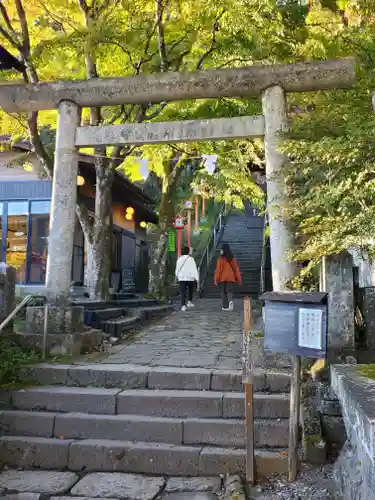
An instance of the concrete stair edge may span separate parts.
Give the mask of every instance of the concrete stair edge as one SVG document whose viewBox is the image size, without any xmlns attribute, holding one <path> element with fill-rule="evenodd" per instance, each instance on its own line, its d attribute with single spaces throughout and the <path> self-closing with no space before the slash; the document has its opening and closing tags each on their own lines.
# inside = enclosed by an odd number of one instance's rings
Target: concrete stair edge
<svg viewBox="0 0 375 500">
<path fill-rule="evenodd" d="M 125 441 L 159 442 L 180 445 L 203 445 L 244 448 L 246 443 L 244 419 L 200 418 L 181 418 L 153 417 L 141 415 L 99 415 L 83 413 L 64 413 L 34 412 L 18 410 L 5 410 L 0 415 L 0 431 L 7 436 L 44 437 L 66 439 L 103 439 Z M 289 422 L 286 418 L 275 420 L 254 419 L 255 433 L 255 447 L 260 448 L 284 448 L 288 446 L 288 438 Z"/>
<path fill-rule="evenodd" d="M 246 453 L 244 449 L 212 447 L 208 446 L 191 446 L 144 442 L 122 442 L 110 440 L 62 440 L 39 437 L 5 436 L 0 440 L 0 453 L 3 463 L 11 467 L 21 467 L 25 469 L 39 468 L 78 471 L 122 472 L 177 476 L 216 476 L 220 474 L 241 474 L 245 472 Z M 264 477 L 274 473 L 284 473 L 287 469 L 287 453 L 281 450 L 265 450 L 259 449 L 254 451 L 257 473 L 258 477 Z"/>
<path fill-rule="evenodd" d="M 86 387 L 39 386 L 12 391 L 12 408 L 21 410 L 44 411 L 67 413 L 76 412 L 82 413 L 111 415 L 118 414 L 134 414 L 159 417 L 192 417 L 215 418 L 244 418 L 245 414 L 244 394 L 235 392 L 179 390 L 117 389 Z M 276 394 L 254 393 L 254 417 L 275 419 L 289 416 L 289 394 Z"/>
<path fill-rule="evenodd" d="M 25 366 L 19 370 L 19 378 L 23 383 L 65 386 L 87 387 L 91 386 L 124 389 L 138 389 L 191 390 L 237 392 L 242 392 L 243 388 L 242 381 L 242 370 L 217 370 L 186 368 L 162 367 L 150 367 L 141 365 L 121 364 L 83 364 L 67 365 L 42 363 L 34 365 Z M 254 372 L 254 388 L 256 392 L 284 393 L 290 390 L 290 371 L 279 369 L 259 369 Z"/>
</svg>

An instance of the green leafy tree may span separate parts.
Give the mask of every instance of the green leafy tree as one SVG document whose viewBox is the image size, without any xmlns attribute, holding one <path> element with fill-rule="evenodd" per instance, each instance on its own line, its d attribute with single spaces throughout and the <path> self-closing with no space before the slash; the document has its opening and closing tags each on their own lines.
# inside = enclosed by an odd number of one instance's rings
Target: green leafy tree
<svg viewBox="0 0 375 500">
<path fill-rule="evenodd" d="M 149 74 L 157 72 L 198 70 L 207 67 L 221 67 L 251 63 L 267 57 L 272 58 L 273 45 L 283 37 L 277 32 L 280 21 L 274 2 L 261 0 L 254 6 L 243 0 L 196 1 L 150 0 L 129 1 L 123 0 L 49 0 L 48 4 L 40 0 L 31 0 L 24 4 L 19 0 L 1 3 L 2 22 L 0 32 L 7 48 L 20 57 L 26 66 L 25 82 L 35 83 L 60 79 L 87 79 L 105 76 Z M 95 217 L 90 220 L 84 206 L 78 206 L 77 211 L 84 233 L 89 252 L 88 274 L 92 297 L 106 298 L 108 291 L 110 263 L 111 189 L 115 169 L 132 152 L 132 148 L 95 148 L 96 164 L 96 184 Z M 2 130 L 24 135 L 27 126 L 33 146 L 48 175 L 52 176 L 53 156 L 43 142 L 40 132 L 44 127 L 55 128 L 56 112 L 11 117 L 1 114 Z M 109 123 L 140 122 L 154 119 L 163 113 L 167 103 L 152 105 L 121 106 L 84 110 L 83 121 L 93 126 Z M 166 172 L 173 190 L 178 177 L 167 167 Z"/>
<path fill-rule="evenodd" d="M 371 105 L 371 90 L 374 86 L 375 52 L 373 19 L 375 12 L 375 5 L 370 6 L 371 2 L 338 1 L 318 4 L 310 12 L 306 20 L 308 35 L 304 45 L 298 49 L 304 54 L 318 54 L 322 57 L 356 56 L 361 64 L 358 74 L 358 85 L 351 91 L 332 91 L 294 98 L 291 106 L 293 119 L 291 133 L 284 143 L 284 150 L 291 160 L 285 169 L 285 178 L 290 204 L 284 211 L 296 228 L 298 245 L 293 253 L 294 259 L 311 262 L 303 273 L 309 273 L 312 266 L 320 262 L 321 257 L 352 248 L 362 249 L 366 254 L 373 255 L 375 178 L 374 161 L 374 111 Z"/>
<path fill-rule="evenodd" d="M 109 76 L 152 74 L 168 71 L 185 71 L 297 60 L 350 53 L 350 34 L 344 30 L 348 9 L 345 5 L 344 16 L 320 5 L 295 1 L 258 0 L 254 2 L 227 0 L 208 1 L 168 0 L 51 0 L 29 0 L 23 4 L 21 0 L 0 3 L 0 33 L 6 47 L 21 58 L 26 67 L 25 81 L 35 83 L 60 79 L 87 79 Z M 167 230 L 178 201 L 176 194 L 181 173 L 189 158 L 203 153 L 218 154 L 219 173 L 209 177 L 199 170 L 192 187 L 204 186 L 207 191 L 240 204 L 242 199 L 250 197 L 261 204 L 261 195 L 249 175 L 248 163 L 262 163 L 262 144 L 248 141 L 224 142 L 181 146 L 177 149 L 169 147 L 144 148 L 141 155 L 152 157 L 153 171 L 161 178 L 162 190 L 160 209 L 159 243 L 155 248 L 154 261 L 165 256 Z M 96 157 L 96 194 L 94 219 L 89 218 L 84 206 L 78 206 L 77 211 L 88 247 L 88 274 L 92 297 L 104 299 L 108 295 L 110 267 L 111 190 L 115 170 L 134 152 L 133 148 L 105 147 L 91 151 Z M 259 113 L 259 99 L 222 99 L 217 101 L 208 100 L 166 104 L 130 105 L 83 110 L 83 122 L 96 127 L 103 124 L 136 123 L 147 121 L 241 115 Z M 35 151 L 49 176 L 53 175 L 53 152 L 40 132 L 55 128 L 56 112 L 40 112 L 27 116 L 9 116 L 1 112 L 0 121 L 3 132 L 9 131 L 12 135 L 24 135 L 27 127 Z M 356 40 L 368 43 L 355 25 L 358 32 Z M 6 79 L 20 78 L 10 73 Z"/>
</svg>

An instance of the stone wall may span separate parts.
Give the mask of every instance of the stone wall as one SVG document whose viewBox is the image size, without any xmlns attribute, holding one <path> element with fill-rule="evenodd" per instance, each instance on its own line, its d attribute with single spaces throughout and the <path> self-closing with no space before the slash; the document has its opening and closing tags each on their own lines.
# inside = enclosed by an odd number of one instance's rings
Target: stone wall
<svg viewBox="0 0 375 500">
<path fill-rule="evenodd" d="M 340 402 L 347 436 L 347 440 L 335 464 L 335 479 L 340 491 L 342 500 L 375 500 L 375 380 L 371 380 L 360 375 L 360 365 L 334 365 L 331 369 L 331 385 Z"/>
<path fill-rule="evenodd" d="M 366 252 L 363 252 L 356 248 L 352 248 L 347 251 L 352 255 L 353 259 L 353 265 L 358 268 L 358 278 L 360 287 L 367 287 L 375 285 L 375 269 L 374 265 Z"/>
<path fill-rule="evenodd" d="M 345 443 L 346 439 L 346 434 L 345 427 L 342 415 L 341 405 L 336 395 L 328 382 L 321 381 L 318 385 L 317 398 L 317 403 L 322 429 L 322 433 L 327 445 L 327 451 L 329 455 L 334 456 L 338 455 Z"/>
<path fill-rule="evenodd" d="M 342 416 L 340 403 L 329 383 L 325 379 L 315 380 L 309 379 L 304 382 L 302 388 L 301 414 L 302 418 L 302 440 L 305 460 L 310 463 L 322 464 L 326 462 L 327 456 L 336 457 L 342 448 L 346 440 L 346 435 L 345 428 Z"/>
</svg>

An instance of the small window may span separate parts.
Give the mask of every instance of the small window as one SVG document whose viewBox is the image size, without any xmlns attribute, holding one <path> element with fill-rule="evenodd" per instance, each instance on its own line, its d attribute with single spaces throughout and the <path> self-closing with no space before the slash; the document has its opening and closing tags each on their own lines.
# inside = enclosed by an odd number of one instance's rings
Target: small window
<svg viewBox="0 0 375 500">
<path fill-rule="evenodd" d="M 50 207 L 51 203 L 48 199 L 47 201 L 35 201 L 31 202 L 31 213 L 34 214 L 49 214 L 50 212 Z"/>
<path fill-rule="evenodd" d="M 9 216 L 14 215 L 28 215 L 29 211 L 29 209 L 28 205 L 29 205 L 28 201 L 23 201 L 19 202 L 9 202 L 8 205 L 8 214 Z"/>
</svg>

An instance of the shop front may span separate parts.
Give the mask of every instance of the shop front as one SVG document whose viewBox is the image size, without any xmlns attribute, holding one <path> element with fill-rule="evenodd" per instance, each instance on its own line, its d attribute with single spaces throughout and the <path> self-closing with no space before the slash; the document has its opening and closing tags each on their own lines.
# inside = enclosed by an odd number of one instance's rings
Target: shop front
<svg viewBox="0 0 375 500">
<path fill-rule="evenodd" d="M 45 281 L 48 250 L 50 200 L 2 200 L 0 204 L 0 260 L 12 265 L 16 269 L 17 285 L 43 285 Z M 111 286 L 115 291 L 132 286 L 128 282 L 130 276 L 136 290 L 143 292 L 147 290 L 148 278 L 148 256 L 149 250 L 147 242 L 132 232 L 114 224 L 112 232 L 111 257 L 112 266 L 111 281 Z M 76 220 L 73 248 L 72 271 L 72 282 L 76 286 L 84 286 L 85 266 L 87 259 L 87 251 L 82 230 L 78 220 Z"/>
<path fill-rule="evenodd" d="M 0 260 L 11 265 L 16 269 L 18 289 L 43 288 L 45 281 L 48 249 L 49 219 L 51 204 L 52 183 L 47 180 L 41 180 L 35 173 L 19 168 L 8 168 L 1 164 L 2 156 L 0 152 Z M 148 271 L 149 249 L 146 233 L 147 223 L 157 223 L 157 216 L 152 209 L 152 200 L 144 194 L 142 190 L 116 171 L 112 192 L 112 211 L 113 219 L 111 244 L 107 251 L 111 254 L 112 269 L 111 276 L 111 287 L 116 291 L 132 288 L 140 292 L 146 292 L 148 284 Z M 95 186 L 96 182 L 94 160 L 90 155 L 80 155 L 79 170 L 80 183 L 77 178 L 78 199 L 86 206 L 89 214 L 94 218 L 95 202 Z M 75 287 L 82 287 L 85 283 L 85 266 L 87 262 L 87 250 L 81 226 L 77 218 L 74 233 L 71 280 Z"/>
<path fill-rule="evenodd" d="M 45 283 L 48 244 L 49 226 L 50 200 L 13 200 L 0 202 L 0 260 L 12 265 L 16 270 L 17 284 L 41 285 Z M 83 285 L 84 247 L 83 235 L 80 225 L 77 220 L 74 241 L 72 280 Z"/>
</svg>

